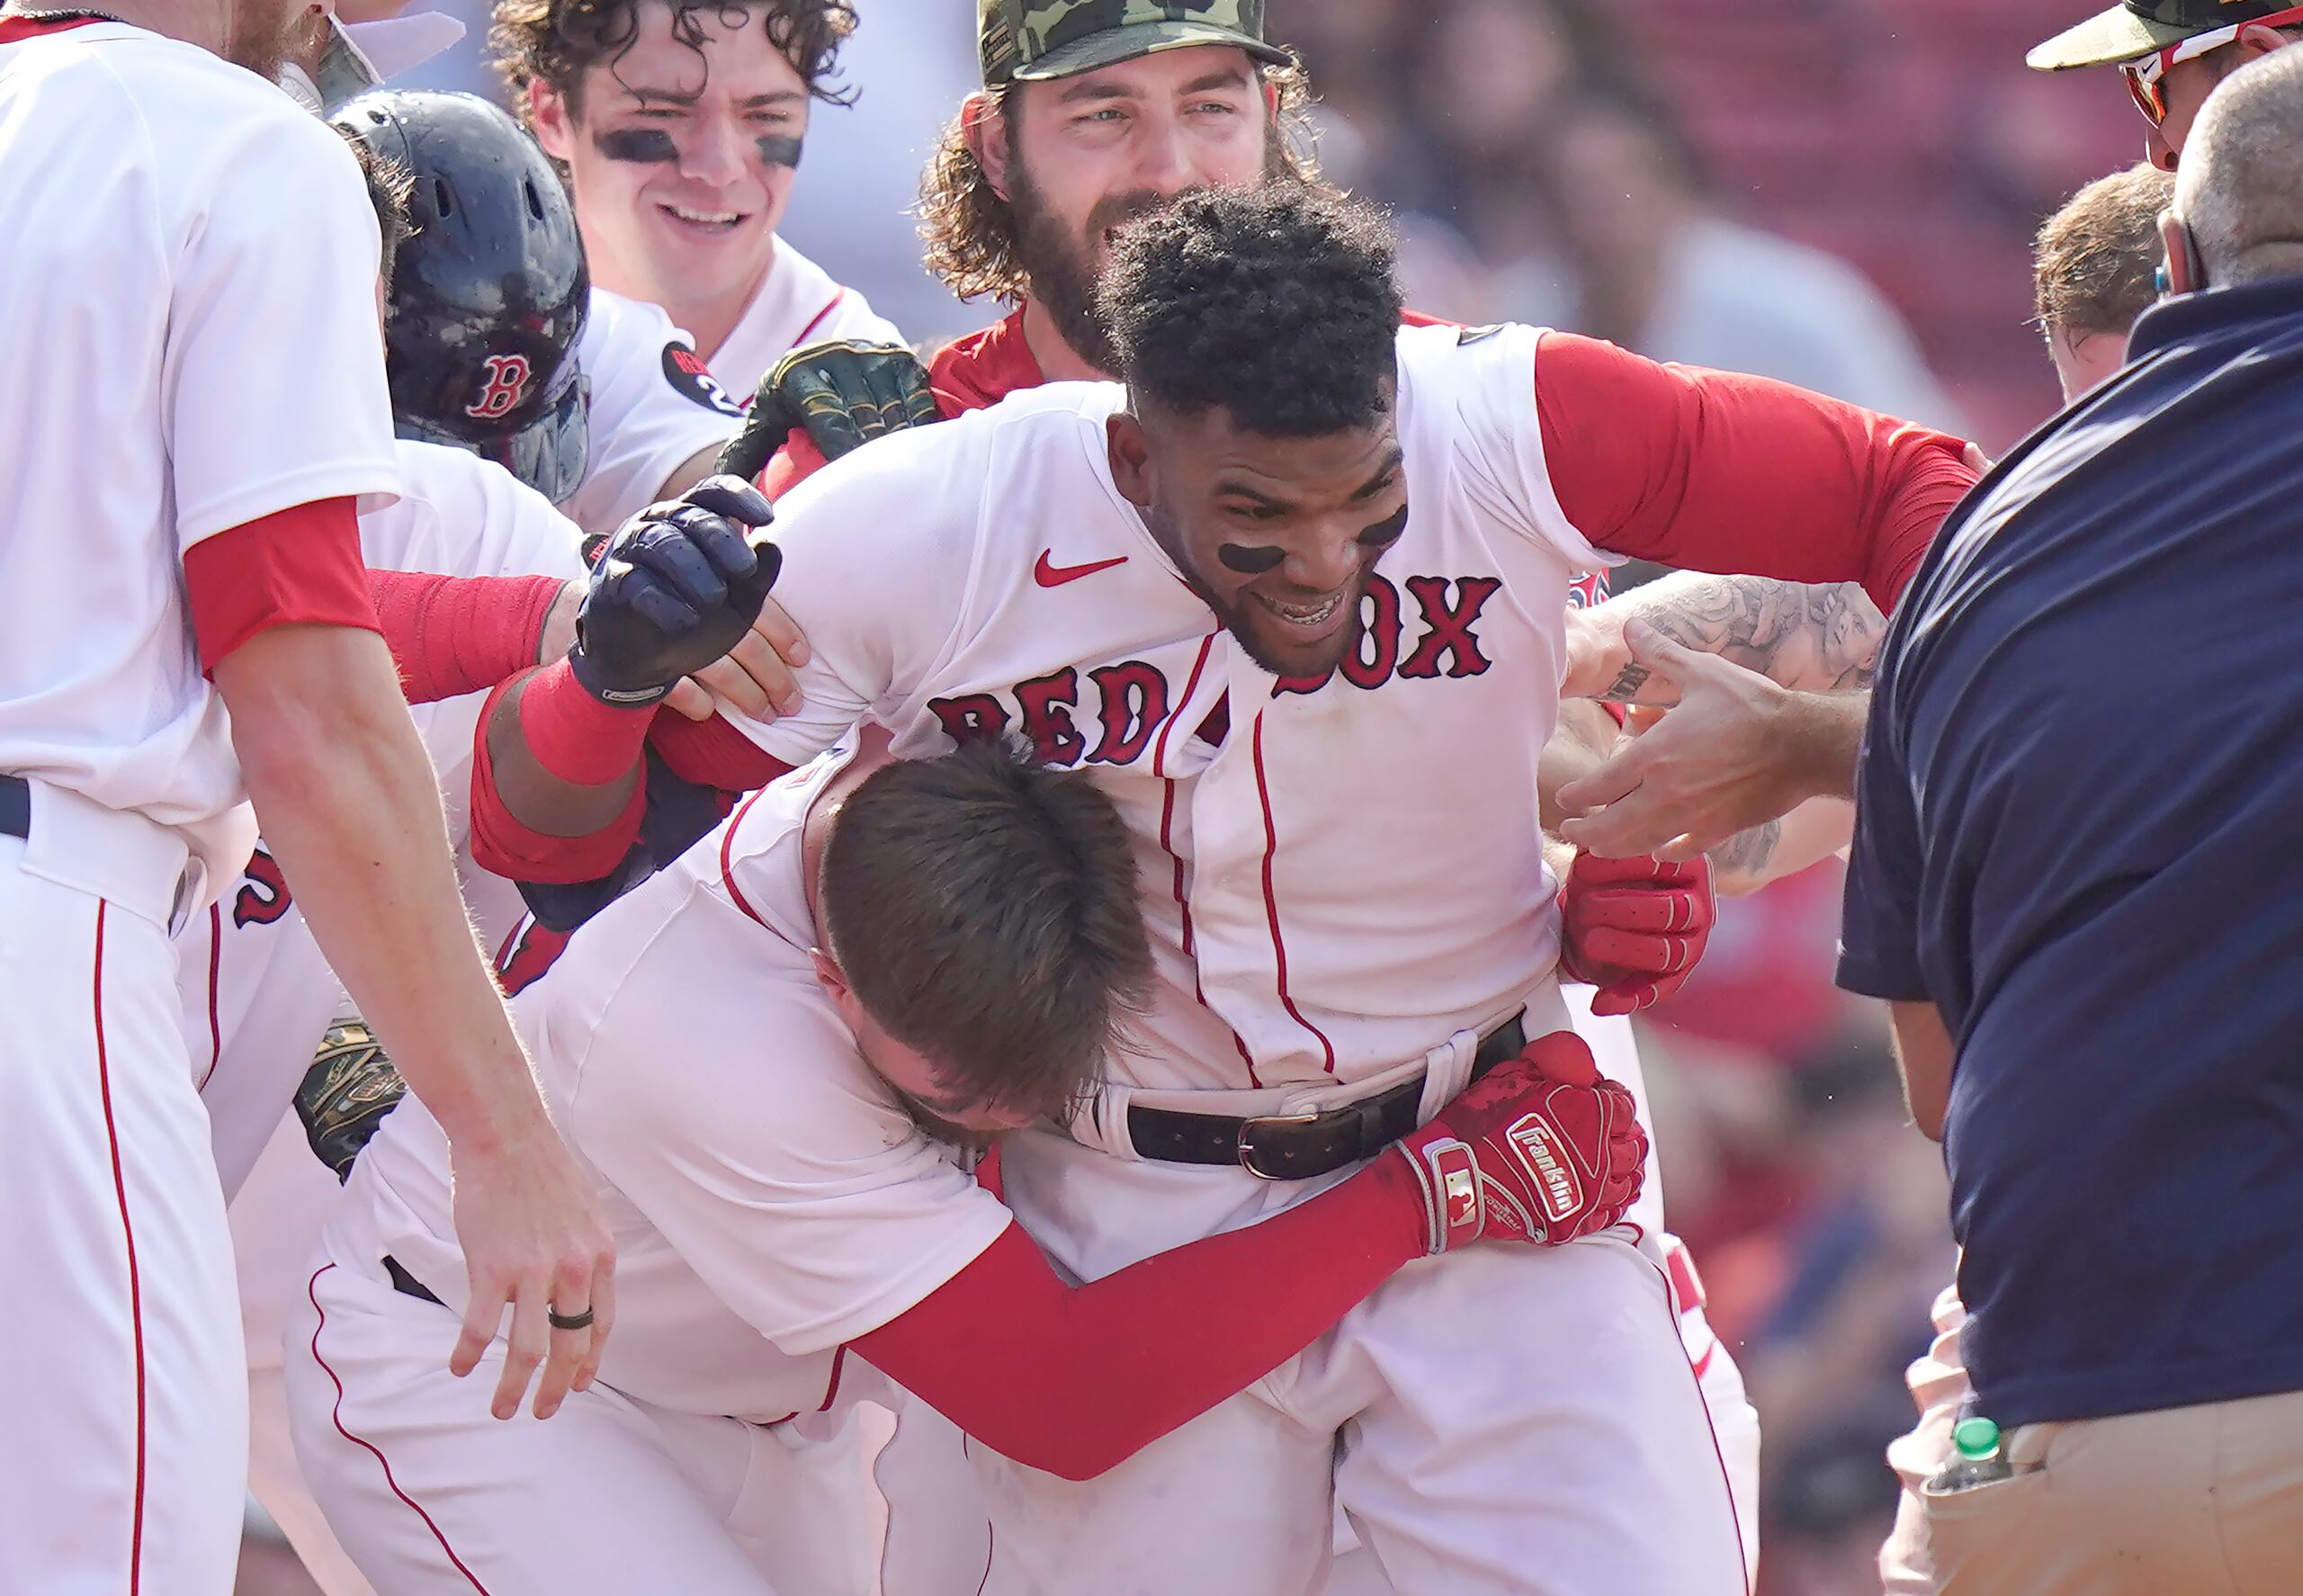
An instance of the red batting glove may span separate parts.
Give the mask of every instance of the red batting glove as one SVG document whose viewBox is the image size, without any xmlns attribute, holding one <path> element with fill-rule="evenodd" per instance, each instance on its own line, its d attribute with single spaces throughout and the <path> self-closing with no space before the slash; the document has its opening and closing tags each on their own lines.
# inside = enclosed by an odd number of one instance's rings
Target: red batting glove
<svg viewBox="0 0 2303 1596">
<path fill-rule="evenodd" d="M 1483 1237 L 1558 1246 L 1619 1222 L 1641 1190 L 1648 1143 L 1628 1089 L 1601 1076 L 1585 1043 L 1564 1030 L 1538 1039 L 1458 1096 L 1428 1125 L 1393 1145 L 1414 1173 L 1428 1223 L 1428 1255 L 1442 1252 Z"/>
<path fill-rule="evenodd" d="M 1560 968 L 1568 978 L 1600 989 L 1592 1009 L 1599 1015 L 1626 1014 L 1650 1006 L 1682 985 L 1704 950 L 1716 917 L 1709 861 L 1667 862 L 1645 856 L 1617 859 L 1583 853 L 1572 864 L 1560 900 L 1563 921 Z"/>
</svg>

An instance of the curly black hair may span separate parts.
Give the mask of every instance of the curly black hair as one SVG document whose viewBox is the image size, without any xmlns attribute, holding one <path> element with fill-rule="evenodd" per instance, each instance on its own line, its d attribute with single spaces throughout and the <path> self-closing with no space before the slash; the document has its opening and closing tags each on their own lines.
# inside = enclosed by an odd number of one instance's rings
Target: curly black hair
<svg viewBox="0 0 2303 1596">
<path fill-rule="evenodd" d="M 1198 191 L 1129 224 L 1116 237 L 1098 288 L 1098 312 L 1120 354 L 1120 372 L 1134 395 L 1169 410 L 1196 414 L 1221 405 L 1248 431 L 1268 436 L 1312 436 L 1367 426 L 1391 407 L 1402 296 L 1394 278 L 1396 239 L 1383 213 L 1363 203 L 1303 185 L 1287 184 Z"/>
<path fill-rule="evenodd" d="M 838 82 L 837 53 L 857 22 L 852 0 L 497 0 L 489 39 L 497 65 L 524 120 L 527 117 L 527 86 L 539 79 L 578 108 L 583 75 L 605 60 L 613 68 L 629 52 L 640 31 L 641 5 L 662 3 L 671 7 L 673 35 L 702 57 L 703 35 L 699 17 L 709 14 L 726 26 L 742 25 L 755 11 L 764 13 L 769 41 L 793 64 L 814 97 L 834 105 L 852 103 L 856 91 Z"/>
</svg>

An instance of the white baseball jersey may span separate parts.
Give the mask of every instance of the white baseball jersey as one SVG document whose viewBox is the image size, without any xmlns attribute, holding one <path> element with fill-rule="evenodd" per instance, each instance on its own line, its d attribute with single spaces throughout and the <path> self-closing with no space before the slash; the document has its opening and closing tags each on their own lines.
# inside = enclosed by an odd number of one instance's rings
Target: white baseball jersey
<svg viewBox="0 0 2303 1596">
<path fill-rule="evenodd" d="M 778 507 L 779 596 L 812 643 L 799 713 L 747 731 L 778 758 L 802 760 L 865 715 L 892 729 L 900 755 L 935 752 L 969 731 L 1021 732 L 1050 763 L 1089 769 L 1128 820 L 1163 982 L 1142 1036 L 1111 1063 L 1115 1078 L 1135 1088 L 1219 1089 L 1363 1080 L 1546 997 L 1531 1033 L 1567 1024 L 1549 984 L 1559 930 L 1535 802 L 1537 759 L 1555 721 L 1569 585 L 1577 572 L 1610 561 L 1564 520 L 1547 482 L 1533 404 L 1533 328 L 1472 334 L 1438 327 L 1400 333 L 1398 421 L 1411 511 L 1405 533 L 1379 562 L 1358 652 L 1324 685 L 1280 683 L 1249 659 L 1184 582 L 1110 478 L 1104 423 L 1125 399 L 1114 385 L 1052 385 L 851 455 L 800 485 Z M 1218 743 L 1204 734 L 1221 703 L 1229 722 Z"/>
<path fill-rule="evenodd" d="M 813 973 L 807 953 L 818 939 L 802 885 L 802 824 L 811 799 L 846 760 L 837 757 L 752 797 L 718 834 L 589 921 L 547 977 L 515 1000 L 515 1013 L 557 1124 L 596 1180 L 617 1244 L 618 1320 L 600 1374 L 605 1385 L 659 1408 L 769 1422 L 830 1402 L 838 1347 L 904 1314 L 980 1255 L 1011 1222 L 1007 1209 L 919 1129 L 891 1089 L 868 1069 Z M 329 1256 L 366 1271 L 388 1253 L 460 1312 L 467 1285 L 451 1218 L 447 1146 L 435 1123 L 412 1100 L 396 1110 L 364 1150 L 326 1233 Z"/>
<path fill-rule="evenodd" d="M 706 356 L 712 373 L 724 388 L 747 406 L 760 381 L 789 351 L 836 337 L 898 345 L 906 341 L 893 324 L 873 311 L 864 295 L 834 281 L 829 273 L 780 237 L 776 240 L 770 267 L 740 319 L 720 347 Z"/>
<path fill-rule="evenodd" d="M 589 383 L 589 461 L 585 480 L 561 507 L 588 531 L 610 531 L 658 498 L 662 485 L 687 461 L 726 442 L 738 427 L 761 377 L 791 349 L 802 343 L 843 336 L 901 343 L 895 327 L 874 313 L 862 295 L 835 283 L 823 271 L 779 238 L 770 269 L 727 343 L 706 361 L 660 307 L 596 288 L 577 355 Z"/>
<path fill-rule="evenodd" d="M 374 300 L 380 240 L 360 178 L 344 143 L 269 85 L 199 49 L 121 24 L 43 22 L 0 15 L 0 771 L 32 777 L 28 836 L 0 838 L 0 1205 L 27 1219 L 0 1235 L 0 1274 L 39 1308 L 11 1327 L 0 1387 L 13 1442 L 0 1460 L 0 1591 L 230 1592 L 240 1538 L 247 1417 L 229 1232 L 177 1014 L 169 926 L 244 861 L 255 834 L 221 705 L 202 676 L 185 594 L 185 554 L 218 533 L 316 500 L 392 495 L 398 485 Z"/>
<path fill-rule="evenodd" d="M 272 856 L 260 846 L 208 911 L 193 916 L 178 940 L 186 1033 L 194 1075 L 208 1106 L 218 1161 L 229 1198 L 273 1132 L 327 1025 L 345 1011 L 345 1000 Z M 371 567 L 461 576 L 582 575 L 577 529 L 542 498 L 495 464 L 454 448 L 403 440 L 395 444 L 404 487 L 399 502 L 361 516 L 363 555 Z M 414 707 L 412 713 L 439 780 L 468 904 L 491 946 L 509 930 L 523 909 L 513 884 L 472 865 L 469 849 L 470 782 L 478 719 L 485 692 Z"/>
<path fill-rule="evenodd" d="M 373 297 L 379 231 L 349 151 L 332 131 L 210 52 L 121 24 L 101 23 L 0 48 L 0 302 L 10 309 L 0 349 L 0 463 L 9 533 L 0 542 L 0 585 L 15 614 L 0 633 L 0 770 L 35 777 L 179 829 L 217 883 L 243 859 L 253 833 L 221 705 L 200 671 L 183 594 L 182 555 L 212 535 L 307 502 L 352 496 L 384 503 L 399 486 Z M 59 125 L 105 128 L 104 136 L 60 137 Z M 282 249 L 282 216 L 296 217 L 294 250 Z M 268 363 L 251 361 L 255 349 L 291 352 Z"/>
</svg>

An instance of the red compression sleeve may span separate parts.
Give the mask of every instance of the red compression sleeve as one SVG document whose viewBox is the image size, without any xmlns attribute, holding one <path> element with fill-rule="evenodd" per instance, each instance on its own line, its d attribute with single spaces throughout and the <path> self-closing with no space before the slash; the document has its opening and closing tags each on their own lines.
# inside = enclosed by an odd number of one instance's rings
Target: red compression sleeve
<svg viewBox="0 0 2303 1596">
<path fill-rule="evenodd" d="M 760 473 L 757 485 L 773 501 L 828 463 L 820 451 L 803 430 L 795 428 Z"/>
<path fill-rule="evenodd" d="M 517 713 L 522 736 L 540 766 L 551 775 L 576 785 L 598 786 L 621 777 L 639 759 L 656 706 L 622 707 L 605 704 L 581 686 L 566 658 L 527 677 L 519 690 Z"/>
<path fill-rule="evenodd" d="M 1074 1480 L 1089 1479 L 1248 1386 L 1309 1344 L 1426 1248 L 1421 1200 L 1402 1161 L 1386 1156 L 1335 1188 L 1256 1225 L 1191 1242 L 1081 1287 L 1064 1287 L 1022 1226 L 1012 1224 L 984 1253 L 909 1312 L 852 1343 L 854 1350 L 929 1403 L 976 1439 L 1013 1460 Z"/>
<path fill-rule="evenodd" d="M 1596 339 L 1549 332 L 1537 348 L 1535 389 L 1546 464 L 1563 511 L 1595 546 L 1675 566 L 1819 583 L 1858 579 L 1887 614 L 1942 523 L 1976 480 L 1958 440 L 1764 378 L 1656 363 Z"/>
<path fill-rule="evenodd" d="M 367 573 L 381 629 L 399 669 L 406 696 L 411 704 L 425 704 L 494 687 L 537 662 L 546 617 L 564 586 L 560 578 L 539 576 L 456 578 L 427 573 L 375 570 Z"/>
<path fill-rule="evenodd" d="M 762 749 L 719 714 L 699 722 L 668 708 L 657 713 L 647 740 L 675 774 L 690 782 L 731 793 L 744 793 L 762 786 L 795 768 Z"/>
<path fill-rule="evenodd" d="M 470 813 L 472 857 L 482 867 L 507 879 L 543 883 L 579 883 L 596 880 L 614 872 L 636 840 L 645 804 L 646 781 L 636 782 L 629 802 L 607 828 L 580 838 L 554 837 L 533 830 L 513 816 L 498 791 L 489 743 L 489 728 L 505 696 L 526 677 L 498 686 L 484 703 L 475 734 Z"/>
<path fill-rule="evenodd" d="M 204 674 L 255 635 L 274 625 L 304 623 L 380 631 L 378 616 L 369 596 L 354 499 L 341 498 L 294 507 L 225 531 L 193 544 L 184 555 L 187 606 L 198 656 Z"/>
</svg>

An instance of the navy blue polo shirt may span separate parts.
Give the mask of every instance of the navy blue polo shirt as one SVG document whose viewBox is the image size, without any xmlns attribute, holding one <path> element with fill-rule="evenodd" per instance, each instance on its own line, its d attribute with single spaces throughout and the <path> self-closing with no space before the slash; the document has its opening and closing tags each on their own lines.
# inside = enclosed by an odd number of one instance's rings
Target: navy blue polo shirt
<svg viewBox="0 0 2303 1596">
<path fill-rule="evenodd" d="M 1968 1323 L 1963 1346 L 1983 1412 L 2006 1424 L 2101 1416 L 2303 1388 L 2303 276 L 2177 299 L 2153 309 L 2135 329 L 2128 370 L 2027 440 L 1956 513 L 1899 606 L 1886 644 L 1862 758 L 1839 981 L 1856 992 L 1937 1004 L 1958 1047 L 1944 1136 Z"/>
</svg>

